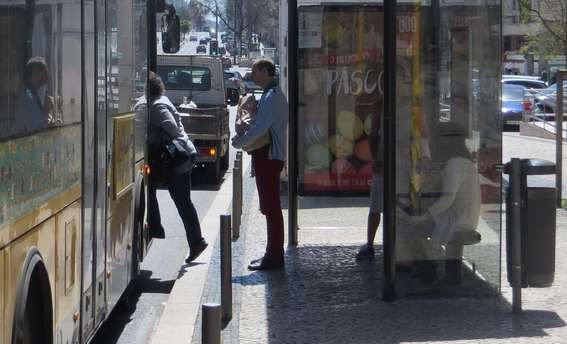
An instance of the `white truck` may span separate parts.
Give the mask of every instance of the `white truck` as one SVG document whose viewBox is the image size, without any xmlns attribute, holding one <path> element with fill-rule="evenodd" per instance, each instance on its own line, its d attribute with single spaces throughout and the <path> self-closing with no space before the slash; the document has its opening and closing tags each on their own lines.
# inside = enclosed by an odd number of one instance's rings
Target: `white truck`
<svg viewBox="0 0 567 344">
<path fill-rule="evenodd" d="M 215 183 L 219 182 L 222 175 L 229 167 L 229 141 L 230 137 L 229 120 L 229 114 L 226 102 L 226 90 L 224 84 L 224 79 L 222 62 L 217 58 L 206 56 L 182 55 L 160 55 L 157 59 L 157 71 L 165 84 L 166 94 L 178 109 L 185 130 L 197 149 L 198 153 L 196 169 L 194 173 L 198 173 L 200 168 L 204 169 L 204 173 Z"/>
</svg>

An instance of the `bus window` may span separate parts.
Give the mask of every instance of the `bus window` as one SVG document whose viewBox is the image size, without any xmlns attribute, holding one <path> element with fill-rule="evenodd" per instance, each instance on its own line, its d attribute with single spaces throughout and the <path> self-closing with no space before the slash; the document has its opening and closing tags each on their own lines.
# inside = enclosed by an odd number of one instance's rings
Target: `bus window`
<svg viewBox="0 0 567 344">
<path fill-rule="evenodd" d="M 63 8 L 51 5 L 48 1 L 0 2 L 0 35 L 5 48 L 0 51 L 0 73 L 8 77 L 0 85 L 0 157 L 1 184 L 6 188 L 0 188 L 0 224 L 16 219 L 42 202 L 80 180 L 80 129 L 81 113 L 81 80 L 81 50 L 80 21 L 56 21 L 57 16 L 62 14 Z M 80 13 L 80 1 L 68 3 L 64 9 Z M 22 147 L 16 151 L 6 150 L 9 145 Z M 14 171 L 26 171 L 26 175 L 20 175 Z M 77 34 L 62 35 L 61 32 L 72 32 Z M 62 158 L 66 159 L 65 164 L 59 163 Z"/>
<path fill-rule="evenodd" d="M 55 102 L 52 95 L 53 89 L 53 80 L 49 78 L 50 73 L 46 56 L 47 50 L 45 41 L 47 33 L 35 35 L 34 24 L 47 18 L 43 15 L 38 13 L 38 18 L 34 18 L 34 13 L 22 5 L 14 5 L 3 9 L 0 13 L 0 36 L 5 45 L 5 49 L 0 52 L 0 73 L 8 76 L 7 82 L 3 83 L 0 89 L 0 139 L 12 136 L 18 136 L 49 127 L 49 117 L 53 115 Z"/>
<path fill-rule="evenodd" d="M 79 23 L 66 23 L 67 27 L 57 28 L 54 22 L 54 7 L 46 4 L 42 1 L 29 1 L 25 4 L 1 5 L 0 10 L 0 36 L 5 48 L 0 53 L 0 72 L 7 77 L 0 87 L 0 141 L 12 137 L 26 136 L 56 126 L 79 122 L 81 117 L 80 109 L 81 89 L 76 87 L 81 76 L 73 68 L 80 69 L 80 50 L 72 47 L 80 46 L 80 37 L 73 37 L 63 41 L 58 33 L 63 29 L 80 31 Z"/>
</svg>

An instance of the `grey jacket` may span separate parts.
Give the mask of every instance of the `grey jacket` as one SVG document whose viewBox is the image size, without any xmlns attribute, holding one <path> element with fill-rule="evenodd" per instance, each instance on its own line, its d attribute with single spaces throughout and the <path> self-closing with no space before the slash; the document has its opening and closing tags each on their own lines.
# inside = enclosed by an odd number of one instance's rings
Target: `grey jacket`
<svg viewBox="0 0 567 344">
<path fill-rule="evenodd" d="M 166 96 L 162 96 L 156 99 L 152 99 L 150 109 L 150 130 L 148 140 L 148 144 L 160 144 L 171 139 L 176 139 L 190 154 L 195 155 L 197 154 L 196 148 L 190 140 L 185 131 L 180 119 L 180 115 L 176 108 Z M 174 173 L 179 174 L 186 173 L 192 169 L 195 160 L 193 160 L 175 168 Z"/>
</svg>

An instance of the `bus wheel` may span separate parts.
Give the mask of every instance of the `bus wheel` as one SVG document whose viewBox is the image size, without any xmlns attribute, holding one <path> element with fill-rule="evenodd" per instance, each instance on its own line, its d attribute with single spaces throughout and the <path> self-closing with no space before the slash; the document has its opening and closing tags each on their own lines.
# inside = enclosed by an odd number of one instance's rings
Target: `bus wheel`
<svg viewBox="0 0 567 344">
<path fill-rule="evenodd" d="M 51 289 L 47 271 L 37 248 L 32 248 L 28 253 L 23 266 L 23 272 L 18 287 L 14 312 L 14 320 L 12 330 L 12 344 L 37 344 L 41 343 L 48 344 L 53 344 L 53 336 L 52 329 L 53 323 L 51 295 Z"/>
<path fill-rule="evenodd" d="M 30 290 L 30 294 L 28 297 L 24 319 L 24 343 L 42 343 L 45 337 L 46 333 L 44 333 L 45 328 L 43 319 L 42 302 L 39 290 L 37 290 L 38 283 L 33 283 L 34 287 Z"/>
<path fill-rule="evenodd" d="M 24 313 L 21 319 L 20 328 L 15 335 L 13 343 L 18 344 L 30 344 L 53 343 L 51 336 L 51 326 L 47 316 L 52 311 L 46 309 L 46 306 L 42 296 L 41 284 L 37 273 L 35 273 L 30 282 L 28 293 L 26 300 Z"/>
</svg>

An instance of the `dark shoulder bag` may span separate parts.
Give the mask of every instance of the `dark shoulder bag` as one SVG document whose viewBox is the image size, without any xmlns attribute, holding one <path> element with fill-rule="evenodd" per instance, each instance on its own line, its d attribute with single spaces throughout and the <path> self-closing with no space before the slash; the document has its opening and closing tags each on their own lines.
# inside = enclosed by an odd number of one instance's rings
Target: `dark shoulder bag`
<svg viewBox="0 0 567 344">
<path fill-rule="evenodd" d="M 157 143 L 148 145 L 148 159 L 151 169 L 151 173 L 150 175 L 154 181 L 161 185 L 167 182 L 170 176 L 175 173 L 176 169 L 186 164 L 190 164 L 189 170 L 191 170 L 196 160 L 196 154 L 192 154 L 186 150 L 180 142 L 178 138 L 173 138 L 164 130 L 160 127 L 160 131 L 166 135 L 160 135 L 164 138 Z"/>
<path fill-rule="evenodd" d="M 181 167 L 187 164 L 190 164 L 189 170 L 192 169 L 196 159 L 196 154 L 188 151 L 182 143 L 180 139 L 176 137 L 173 137 L 166 132 L 163 128 L 159 128 L 165 135 L 166 140 L 161 141 L 163 142 L 160 147 L 161 152 L 160 159 L 164 164 L 170 168 L 171 172 L 175 172 L 177 168 Z"/>
</svg>

